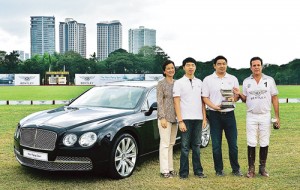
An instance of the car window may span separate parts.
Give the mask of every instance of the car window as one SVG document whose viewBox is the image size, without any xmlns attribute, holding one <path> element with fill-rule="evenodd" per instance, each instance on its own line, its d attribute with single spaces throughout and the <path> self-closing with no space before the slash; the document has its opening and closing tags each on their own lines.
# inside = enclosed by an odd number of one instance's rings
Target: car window
<svg viewBox="0 0 300 190">
<path fill-rule="evenodd" d="M 69 105 L 72 106 L 77 106 L 77 107 L 81 106 L 102 107 L 112 108 L 123 109 L 130 109 L 135 108 L 142 94 L 144 89 L 140 87 L 108 86 L 104 86 L 100 87 L 95 87 L 88 91 L 73 102 Z"/>
<path fill-rule="evenodd" d="M 144 105 L 144 108 L 149 109 L 152 104 L 157 101 L 156 96 L 156 88 L 155 88 L 153 89 L 149 92 L 149 93 L 147 97 L 147 100 L 145 104 L 147 105 Z"/>
</svg>

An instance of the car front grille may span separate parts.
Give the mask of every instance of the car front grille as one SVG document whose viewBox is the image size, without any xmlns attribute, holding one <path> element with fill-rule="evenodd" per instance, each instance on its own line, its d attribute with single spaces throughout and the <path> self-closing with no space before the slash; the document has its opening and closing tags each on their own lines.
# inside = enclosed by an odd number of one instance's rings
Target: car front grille
<svg viewBox="0 0 300 190">
<path fill-rule="evenodd" d="M 54 150 L 57 137 L 57 134 L 54 132 L 46 130 L 34 128 L 24 128 L 20 130 L 20 144 L 25 147 L 42 150 L 50 150 L 50 151 Z"/>
<path fill-rule="evenodd" d="M 23 165 L 30 167 L 44 170 L 57 171 L 88 171 L 93 169 L 93 166 L 90 158 L 86 157 L 66 157 L 58 156 L 55 161 L 44 161 L 36 160 L 24 157 L 15 149 L 15 153 L 17 161 Z"/>
</svg>

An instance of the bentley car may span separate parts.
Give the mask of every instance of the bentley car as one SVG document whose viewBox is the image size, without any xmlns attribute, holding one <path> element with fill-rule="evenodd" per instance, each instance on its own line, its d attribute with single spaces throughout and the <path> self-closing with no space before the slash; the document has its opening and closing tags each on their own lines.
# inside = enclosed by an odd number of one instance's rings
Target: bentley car
<svg viewBox="0 0 300 190">
<path fill-rule="evenodd" d="M 14 151 L 17 160 L 21 165 L 42 170 L 59 171 L 101 171 L 113 178 L 125 178 L 130 176 L 134 171 L 138 158 L 142 156 L 159 150 L 159 133 L 157 124 L 156 81 L 126 81 L 124 82 L 116 82 L 94 87 L 82 94 L 67 105 L 55 109 L 42 111 L 32 114 L 24 118 L 18 123 L 14 136 Z M 202 148 L 208 145 L 210 137 L 209 124 L 202 132 Z M 180 133 L 177 134 L 176 144 L 180 144 Z"/>
</svg>

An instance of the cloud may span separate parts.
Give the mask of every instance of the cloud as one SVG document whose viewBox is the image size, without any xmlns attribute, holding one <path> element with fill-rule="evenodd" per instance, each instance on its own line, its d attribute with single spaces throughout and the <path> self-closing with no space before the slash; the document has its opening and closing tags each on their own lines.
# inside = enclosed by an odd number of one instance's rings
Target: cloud
<svg viewBox="0 0 300 190">
<path fill-rule="evenodd" d="M 179 0 L 98 0 L 55 0 L 49 1 L 31 0 L 23 1 L 12 0 L 1 2 L 0 13 L 0 50 L 15 49 L 22 49 L 29 53 L 30 47 L 30 16 L 55 16 L 56 22 L 56 48 L 58 52 L 58 25 L 67 18 L 72 18 L 78 22 L 86 24 L 87 32 L 87 56 L 96 51 L 96 24 L 101 21 L 121 20 L 123 28 L 123 48 L 128 50 L 128 29 L 142 26 L 157 30 L 157 43 L 171 58 L 175 63 L 180 65 L 182 60 L 187 56 L 191 56 L 200 61 L 209 61 L 219 54 L 226 56 L 231 66 L 238 68 L 244 67 L 248 68 L 248 62 L 252 56 L 261 56 L 266 63 L 284 64 L 296 58 L 300 51 L 300 35 L 299 31 L 300 15 L 298 9 L 300 1 L 288 0 L 225 0 L 212 0 L 208 1 L 190 0 L 183 1 Z"/>
</svg>

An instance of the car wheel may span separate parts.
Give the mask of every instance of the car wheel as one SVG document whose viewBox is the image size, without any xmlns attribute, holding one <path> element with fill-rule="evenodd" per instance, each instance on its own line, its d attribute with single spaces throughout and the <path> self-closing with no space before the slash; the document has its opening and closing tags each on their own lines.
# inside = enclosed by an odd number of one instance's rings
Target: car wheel
<svg viewBox="0 0 300 190">
<path fill-rule="evenodd" d="M 129 134 L 124 134 L 120 135 L 116 140 L 113 146 L 111 156 L 110 165 L 110 169 L 111 177 L 117 179 L 129 177 L 133 172 L 135 168 L 137 159 L 138 151 L 137 143 L 136 142 L 134 138 Z"/>
<path fill-rule="evenodd" d="M 202 130 L 201 145 L 202 148 L 207 147 L 209 143 L 210 139 L 210 125 L 208 120 L 207 119 L 207 124 L 205 128 L 203 129 Z"/>
</svg>

